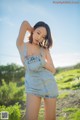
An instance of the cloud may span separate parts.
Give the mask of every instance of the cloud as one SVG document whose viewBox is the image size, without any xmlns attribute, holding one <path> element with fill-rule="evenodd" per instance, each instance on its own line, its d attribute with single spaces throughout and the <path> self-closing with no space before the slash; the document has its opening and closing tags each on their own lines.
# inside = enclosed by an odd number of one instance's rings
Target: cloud
<svg viewBox="0 0 80 120">
<path fill-rule="evenodd" d="M 52 54 L 52 56 L 53 62 L 56 67 L 65 66 L 70 66 L 76 64 L 80 62 L 80 53 L 67 53 L 63 54 Z"/>
</svg>

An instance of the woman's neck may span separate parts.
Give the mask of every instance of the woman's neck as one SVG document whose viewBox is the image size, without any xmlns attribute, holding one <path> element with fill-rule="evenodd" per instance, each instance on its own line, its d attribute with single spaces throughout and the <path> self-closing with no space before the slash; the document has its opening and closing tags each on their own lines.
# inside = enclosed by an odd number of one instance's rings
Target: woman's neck
<svg viewBox="0 0 80 120">
<path fill-rule="evenodd" d="M 40 47 L 38 44 L 32 43 L 33 46 L 37 48 L 41 48 Z"/>
</svg>

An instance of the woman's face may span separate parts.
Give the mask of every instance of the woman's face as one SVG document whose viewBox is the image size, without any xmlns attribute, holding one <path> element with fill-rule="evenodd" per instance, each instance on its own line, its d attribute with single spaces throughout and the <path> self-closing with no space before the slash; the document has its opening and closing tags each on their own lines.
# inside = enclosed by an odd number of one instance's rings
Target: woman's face
<svg viewBox="0 0 80 120">
<path fill-rule="evenodd" d="M 39 27 L 37 28 L 33 31 L 33 43 L 39 45 L 39 43 L 43 41 L 43 39 L 44 41 L 47 34 L 46 28 L 44 27 Z"/>
</svg>

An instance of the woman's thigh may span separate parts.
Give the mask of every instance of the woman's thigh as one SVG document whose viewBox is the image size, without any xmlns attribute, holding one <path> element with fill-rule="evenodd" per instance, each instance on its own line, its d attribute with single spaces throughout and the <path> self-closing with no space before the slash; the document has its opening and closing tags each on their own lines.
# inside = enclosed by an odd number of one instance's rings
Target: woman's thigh
<svg viewBox="0 0 80 120">
<path fill-rule="evenodd" d="M 39 111 L 41 102 L 41 97 L 39 97 L 35 95 L 31 94 L 27 94 L 26 107 L 26 120 L 37 120 L 38 118 Z"/>
<path fill-rule="evenodd" d="M 45 120 L 56 120 L 56 98 L 44 98 L 44 102 L 45 110 Z"/>
</svg>

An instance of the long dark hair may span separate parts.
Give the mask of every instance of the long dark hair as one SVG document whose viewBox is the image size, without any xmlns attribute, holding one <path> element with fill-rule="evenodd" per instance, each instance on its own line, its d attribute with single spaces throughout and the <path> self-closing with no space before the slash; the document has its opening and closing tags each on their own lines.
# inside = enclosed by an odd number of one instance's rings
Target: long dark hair
<svg viewBox="0 0 80 120">
<path fill-rule="evenodd" d="M 46 44 L 47 48 L 50 48 L 51 47 L 53 43 L 51 35 L 51 32 L 49 27 L 45 22 L 39 21 L 39 22 L 35 24 L 33 28 L 34 30 L 39 27 L 44 27 L 46 29 L 47 33 L 46 37 L 45 38 L 45 44 L 44 42 L 45 45 L 42 44 L 44 43 L 39 44 L 40 46 L 46 48 L 45 46 Z M 34 32 L 32 32 L 29 38 L 29 42 L 32 43 L 33 41 L 32 37 L 33 33 Z"/>
</svg>

